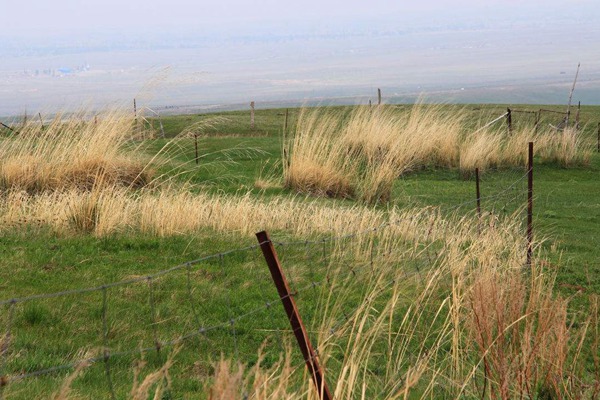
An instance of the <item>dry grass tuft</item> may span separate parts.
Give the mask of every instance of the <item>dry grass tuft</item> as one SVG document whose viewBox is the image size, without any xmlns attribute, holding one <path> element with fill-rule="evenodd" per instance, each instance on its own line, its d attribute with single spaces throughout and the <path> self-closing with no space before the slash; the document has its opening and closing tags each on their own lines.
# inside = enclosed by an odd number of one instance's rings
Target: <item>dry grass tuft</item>
<svg viewBox="0 0 600 400">
<path fill-rule="evenodd" d="M 38 124 L 30 123 L 13 136 L 3 139 L 0 149 L 0 188 L 7 190 L 21 190 L 33 194 L 48 191 L 56 191 L 73 189 L 82 190 L 91 190 L 101 182 L 106 186 L 118 186 L 134 188 L 142 187 L 150 183 L 152 173 L 141 159 L 128 150 L 131 145 L 133 123 L 129 117 L 113 111 L 95 122 L 82 113 L 72 116 L 65 121 L 60 114 L 47 126 L 43 128 Z"/>
<path fill-rule="evenodd" d="M 358 107 L 342 111 L 322 109 L 304 110 L 300 114 L 296 131 L 292 137 L 285 138 L 284 153 L 284 185 L 298 192 L 331 197 L 354 198 L 368 204 L 389 201 L 394 180 L 399 176 L 424 166 L 452 168 L 458 167 L 464 176 L 468 176 L 478 167 L 482 173 L 485 169 L 521 166 L 525 164 L 527 152 L 527 142 L 534 141 L 537 154 L 541 155 L 542 162 L 555 162 L 564 166 L 581 165 L 589 162 L 590 148 L 583 141 L 579 132 L 573 131 L 536 133 L 533 128 L 523 128 L 510 134 L 490 128 L 472 133 L 467 128 L 467 113 L 457 109 L 445 109 L 440 106 L 417 104 L 407 112 L 401 112 L 392 107 Z"/>
<path fill-rule="evenodd" d="M 146 363 L 143 359 L 137 362 L 133 372 L 133 381 L 132 388 L 130 392 L 129 399 L 134 400 L 146 400 L 152 395 L 153 400 L 158 400 L 164 398 L 164 394 L 170 389 L 172 384 L 169 372 L 173 365 L 174 359 L 181 349 L 180 347 L 176 347 L 170 352 L 167 360 L 163 366 L 157 370 L 148 374 L 141 380 L 141 374 L 143 369 L 146 365 Z"/>
<path fill-rule="evenodd" d="M 538 275 L 528 282 L 521 274 L 504 272 L 490 269 L 477 274 L 472 285 L 467 306 L 471 318 L 469 327 L 466 331 L 476 345 L 482 361 L 484 370 L 484 378 L 483 387 L 488 389 L 492 398 L 509 399 L 517 397 L 537 398 L 546 395 L 556 398 L 562 391 L 570 337 L 567 318 L 567 303 L 562 298 L 552 296 L 552 288 L 543 275 Z"/>
<path fill-rule="evenodd" d="M 389 201 L 393 181 L 400 175 L 422 164 L 425 157 L 437 165 L 451 165 L 458 157 L 457 139 L 462 116 L 443 112 L 439 107 L 418 105 L 408 114 L 402 114 L 390 107 L 357 107 L 349 111 L 303 110 L 299 117 L 296 131 L 292 138 L 287 138 L 284 150 L 285 160 L 284 185 L 302 193 L 310 193 L 332 197 L 352 197 L 370 204 Z"/>
<path fill-rule="evenodd" d="M 581 350 L 588 331 L 597 335 L 598 309 L 592 307 L 589 319 L 579 330 L 569 324 L 568 301 L 553 293 L 554 277 L 535 257 L 532 270 L 524 271 L 525 243 L 521 225 L 514 218 L 500 219 L 492 215 L 483 215 L 479 224 L 473 224 L 473 216 L 443 216 L 435 209 L 415 210 L 402 214 L 397 210 L 389 210 L 389 214 L 362 207 L 334 210 L 313 204 L 303 214 L 292 202 L 279 199 L 279 207 L 269 207 L 264 211 L 285 209 L 286 217 L 294 216 L 294 232 L 350 232 L 348 226 L 362 229 L 387 218 L 398 221 L 370 235 L 358 235 L 352 242 L 333 247 L 329 256 L 328 285 L 318 300 L 318 314 L 311 331 L 335 398 L 374 398 L 383 399 L 443 397 L 448 398 L 588 398 L 600 386 L 590 382 L 580 366 L 585 356 Z M 318 399 L 315 389 L 302 364 L 292 364 L 291 349 L 288 345 L 277 362 L 270 367 L 263 366 L 263 348 L 259 349 L 257 362 L 251 369 L 223 358 L 216 364 L 214 378 L 204 386 L 211 399 Z M 275 212 L 261 217 L 261 206 L 248 200 L 240 202 L 229 199 L 210 211 L 265 219 L 276 225 L 284 222 Z M 170 362 L 165 367 L 141 380 L 136 376 L 131 398 L 146 398 L 168 386 Z M 355 275 L 348 273 L 348 269 L 368 262 L 373 266 Z M 236 223 L 240 230 L 245 221 L 229 220 L 229 229 Z M 190 209 L 200 207 L 189 194 Z M 163 221 L 169 218 L 158 215 L 157 220 Z M 146 397 L 134 397 L 134 391 Z"/>
<path fill-rule="evenodd" d="M 590 159 L 593 147 L 582 138 L 581 132 L 575 129 L 567 129 L 555 133 L 546 137 L 547 145 L 542 147 L 539 153 L 543 162 L 556 163 L 563 167 L 570 167 L 580 165 L 585 165 L 589 164 Z"/>
</svg>

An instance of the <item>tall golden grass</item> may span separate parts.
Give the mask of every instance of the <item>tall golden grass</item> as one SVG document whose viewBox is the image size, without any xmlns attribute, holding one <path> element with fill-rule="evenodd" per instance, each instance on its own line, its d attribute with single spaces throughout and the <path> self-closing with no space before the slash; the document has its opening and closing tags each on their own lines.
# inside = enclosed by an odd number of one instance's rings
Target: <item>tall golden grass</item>
<svg viewBox="0 0 600 400">
<path fill-rule="evenodd" d="M 440 107 L 415 106 L 410 114 L 403 114 L 387 107 L 357 107 L 349 111 L 303 110 L 299 117 L 295 134 L 286 140 L 284 178 L 284 185 L 299 192 L 326 195 L 332 197 L 353 197 L 368 203 L 389 200 L 393 181 L 400 175 L 421 165 L 424 157 L 430 157 L 437 165 L 450 165 L 458 156 L 457 140 L 462 116 L 444 112 Z"/>
<path fill-rule="evenodd" d="M 102 114 L 99 118 L 92 118 L 84 112 L 65 118 L 58 114 L 49 125 L 43 126 L 34 122 L 30 122 L 20 129 L 18 133 L 3 139 L 0 148 L 0 187 L 4 190 L 21 190 L 31 193 L 72 189 L 90 190 L 95 186 L 119 186 L 137 188 L 145 186 L 152 178 L 151 173 L 138 153 L 130 151 L 133 131 L 133 120 L 118 111 Z"/>
<path fill-rule="evenodd" d="M 583 372 L 587 357 L 582 352 L 582 344 L 594 325 L 597 330 L 597 309 L 584 321 L 581 329 L 571 326 L 567 300 L 553 292 L 555 271 L 547 269 L 538 259 L 530 270 L 524 270 L 522 233 L 514 222 L 483 221 L 484 230 L 476 230 L 469 219 L 446 224 L 443 247 L 437 251 L 436 267 L 425 272 L 422 278 L 406 276 L 406 270 L 398 267 L 419 254 L 403 252 L 393 263 L 380 256 L 375 260 L 376 272 L 336 290 L 327 290 L 321 302 L 321 318 L 316 326 L 319 359 L 325 367 L 330 387 L 337 399 L 476 398 L 502 399 L 529 398 L 591 398 L 598 393 L 597 375 Z M 298 364 L 291 380 L 299 379 L 302 385 L 290 384 L 290 367 L 262 372 L 270 378 L 260 386 L 270 388 L 252 398 L 261 399 L 319 399 L 308 376 L 301 373 L 303 366 Z M 233 399 L 241 399 L 244 393 L 252 392 L 252 379 L 256 366 L 246 374 L 242 365 L 221 361 L 218 365 L 211 393 L 212 398 L 222 398 L 214 393 L 227 393 Z M 357 309 L 338 327 L 339 315 L 348 298 L 358 292 L 364 294 Z M 281 389 L 282 380 L 288 385 Z"/>
<path fill-rule="evenodd" d="M 478 168 L 483 171 L 490 168 L 523 166 L 526 160 L 527 142 L 534 141 L 542 162 L 556 162 L 563 166 L 587 164 L 592 148 L 583 140 L 579 131 L 574 130 L 542 132 L 536 133 L 533 128 L 523 128 L 510 134 L 504 130 L 495 130 L 489 127 L 474 133 L 467 130 L 467 113 L 463 110 L 435 105 L 416 104 L 409 112 L 401 112 L 392 107 L 369 107 L 359 106 L 349 110 L 323 109 L 303 110 L 300 115 L 295 133 L 290 137 L 285 138 L 284 152 L 284 185 L 298 192 L 335 197 L 351 197 L 370 204 L 389 200 L 394 180 L 399 176 L 424 166 L 459 168 L 464 175 L 468 175 Z"/>
<path fill-rule="evenodd" d="M 324 291 L 319 302 L 320 318 L 313 325 L 313 337 L 331 389 L 337 399 L 480 398 L 501 399 L 526 398 L 589 398 L 598 393 L 598 382 L 582 368 L 586 357 L 582 352 L 582 344 L 590 332 L 597 328 L 597 309 L 576 329 L 570 322 L 567 300 L 554 293 L 554 271 L 546 269 L 546 264 L 537 260 L 530 270 L 524 270 L 523 261 L 524 242 L 521 228 L 513 221 L 483 220 L 484 229 L 477 229 L 469 218 L 447 219 L 435 216 L 436 242 L 441 243 L 432 262 L 436 267 L 423 272 L 423 276 L 408 273 L 404 267 L 412 259 L 423 258 L 422 247 L 433 238 L 415 238 L 413 242 L 397 238 L 393 231 L 383 231 L 358 245 L 377 246 L 374 269 L 363 276 L 348 278 L 349 263 L 340 268 L 332 266 L 329 275 L 334 288 Z M 249 369 L 241 363 L 222 359 L 216 363 L 214 379 L 207 382 L 206 392 L 211 399 L 319 399 L 318 394 L 300 361 L 293 365 L 289 347 L 272 367 L 261 366 L 262 348 L 259 352 L 259 362 Z M 341 312 L 356 293 L 362 293 L 357 308 L 340 324 Z M 395 242 L 394 246 L 377 247 L 383 242 Z"/>
<path fill-rule="evenodd" d="M 483 215 L 477 224 L 472 216 L 445 216 L 435 209 L 383 212 L 359 206 L 348 208 L 329 208 L 314 202 L 303 212 L 301 203 L 279 199 L 278 207 L 258 205 L 247 198 L 242 201 L 231 198 L 206 211 L 218 220 L 226 214 L 248 217 L 243 222 L 232 219 L 214 229 L 253 231 L 253 218 L 271 220 L 271 227 L 301 233 L 346 233 L 370 227 L 379 222 L 391 222 L 370 234 L 362 234 L 331 248 L 328 287 L 318 300 L 318 318 L 312 321 L 312 335 L 335 399 L 468 398 L 512 399 L 517 398 L 590 398 L 600 387 L 593 374 L 586 371 L 586 356 L 582 349 L 590 334 L 598 331 L 597 307 L 578 327 L 571 324 L 567 300 L 554 292 L 554 273 L 537 253 L 531 269 L 524 266 L 526 244 L 521 223 L 513 217 L 502 219 L 492 215 Z M 293 365 L 289 346 L 278 362 L 269 367 L 262 365 L 262 349 L 258 353 L 258 362 L 250 368 L 224 358 L 215 364 L 215 378 L 205 382 L 206 394 L 211 399 L 318 399 L 317 394 L 301 362 Z M 167 376 L 171 363 L 148 379 L 155 385 L 158 378 Z M 353 275 L 348 270 L 366 263 L 374 265 Z M 286 226 L 278 213 L 268 212 L 286 209 Z M 358 306 L 342 319 L 350 303 Z M 169 220 L 164 215 L 154 212 L 157 220 Z M 193 206 L 179 212 L 189 212 L 200 204 L 192 202 Z"/>
<path fill-rule="evenodd" d="M 485 215 L 475 224 L 472 216 L 444 216 L 438 209 L 378 209 L 363 205 L 326 204 L 297 197 L 264 200 L 255 197 L 194 194 L 183 186 L 150 185 L 149 167 L 127 151 L 131 122 L 116 116 L 96 125 L 58 120 L 44 130 L 28 126 L 18 137 L 4 138 L 0 168 L 4 192 L 0 197 L 0 225 L 4 230 L 23 225 L 48 227 L 58 232 L 86 232 L 100 237 L 122 232 L 144 232 L 159 236 L 190 234 L 206 229 L 246 236 L 263 229 L 303 236 L 322 234 L 340 236 L 381 227 L 371 235 L 357 235 L 352 245 L 333 247 L 329 275 L 338 290 L 324 291 L 319 301 L 320 319 L 314 322 L 320 358 L 325 365 L 335 398 L 382 399 L 439 397 L 458 398 L 585 398 L 598 394 L 598 383 L 585 372 L 582 347 L 588 333 L 598 331 L 597 307 L 579 329 L 569 324 L 568 301 L 553 292 L 554 276 L 537 257 L 531 269 L 524 271 L 525 239 L 518 219 Z M 463 114 L 447 113 L 441 108 L 418 105 L 408 114 L 397 114 L 387 107 L 358 108 L 349 113 L 303 111 L 296 135 L 287 142 L 284 179 L 287 186 L 300 191 L 338 197 L 355 197 L 369 204 L 388 199 L 395 177 L 424 165 L 470 168 L 523 164 L 525 144 L 535 132 L 516 132 L 509 138 L 488 130 L 471 137 L 463 133 Z M 289 349 L 271 369 L 261 366 L 260 360 L 251 370 L 223 358 L 216 366 L 214 381 L 207 383 L 211 398 L 241 398 L 247 393 L 258 399 L 317 399 L 316 393 L 302 366 L 292 366 Z M 586 162 L 575 132 L 567 132 L 537 139 L 541 159 L 558 163 Z M 159 397 L 170 378 L 171 358 L 164 367 L 142 380 L 136 376 L 130 398 Z M 357 279 L 348 279 L 347 268 L 372 260 L 374 268 Z M 340 311 L 359 296 L 358 306 L 346 320 L 339 322 Z M 68 399 L 71 377 L 55 397 Z"/>
</svg>

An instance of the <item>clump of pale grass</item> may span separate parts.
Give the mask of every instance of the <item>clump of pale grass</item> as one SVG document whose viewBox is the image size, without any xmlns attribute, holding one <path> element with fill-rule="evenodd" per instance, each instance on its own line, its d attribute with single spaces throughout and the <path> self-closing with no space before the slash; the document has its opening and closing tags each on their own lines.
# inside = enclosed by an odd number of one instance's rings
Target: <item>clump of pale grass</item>
<svg viewBox="0 0 600 400">
<path fill-rule="evenodd" d="M 478 167 L 482 172 L 488 169 L 524 166 L 527 156 L 527 143 L 534 140 L 536 153 L 541 155 L 541 162 L 556 162 L 563 166 L 580 165 L 589 162 L 590 149 L 584 143 L 579 132 L 572 130 L 553 132 L 536 133 L 533 127 L 514 130 L 511 134 L 490 128 L 472 133 L 467 130 L 466 112 L 459 109 L 445 109 L 440 106 L 417 104 L 408 112 L 401 112 L 391 107 L 367 107 L 359 106 L 349 110 L 331 110 L 325 109 L 303 110 L 300 114 L 295 133 L 284 140 L 284 186 L 299 192 L 331 197 L 354 198 L 370 204 L 389 201 L 394 181 L 398 176 L 425 166 L 459 168 L 463 175 L 469 175 Z"/>
<path fill-rule="evenodd" d="M 127 149 L 132 136 L 132 119 L 118 112 L 110 112 L 94 121 L 82 112 L 65 119 L 59 114 L 50 124 L 43 127 L 39 124 L 29 123 L 16 134 L 2 140 L 0 148 L 0 187 L 5 190 L 21 190 L 31 193 L 73 189 L 90 190 L 101 180 L 105 186 L 119 186 L 137 188 L 147 185 L 151 178 L 151 173 L 139 157 Z"/>
<path fill-rule="evenodd" d="M 288 218 L 301 213 L 286 229 L 308 230 L 316 220 L 298 223 L 313 213 L 333 224 L 317 225 L 318 229 L 347 232 L 349 224 L 364 227 L 387 218 L 394 222 L 368 235 L 357 235 L 350 246 L 342 244 L 331 248 L 327 287 L 317 301 L 318 318 L 312 321 L 311 335 L 316 341 L 320 360 L 335 398 L 427 398 L 440 395 L 449 398 L 535 398 L 547 395 L 564 398 L 572 393 L 589 394 L 594 387 L 586 384 L 578 365 L 583 357 L 581 348 L 587 328 L 580 331 L 569 325 L 567 301 L 553 293 L 554 274 L 535 258 L 532 269 L 524 271 L 525 243 L 522 226 L 514 218 L 500 219 L 486 213 L 473 224 L 473 216 L 443 216 L 438 210 L 429 209 L 403 214 L 397 209 L 392 216 L 364 208 L 349 209 L 334 215 L 327 207 L 310 205 L 304 215 L 299 207 L 285 213 Z M 211 399 L 284 399 L 319 398 L 301 361 L 293 365 L 289 346 L 271 368 L 263 365 L 264 347 L 259 350 L 257 362 L 251 369 L 223 358 L 215 365 L 215 377 L 204 386 Z M 254 219 L 261 207 L 248 201 L 241 203 L 230 199 L 209 213 L 233 213 L 238 217 L 247 213 Z M 149 384 L 135 383 L 136 391 L 147 396 L 150 392 L 145 389 L 166 381 L 166 368 L 146 378 Z M 281 223 L 278 216 L 272 214 L 267 217 L 274 224 Z M 242 222 L 232 219 L 227 226 L 230 230 L 235 222 L 241 230 Z M 178 210 L 184 212 L 200 206 L 192 202 L 190 208 Z M 294 207 L 291 199 L 279 205 Z M 591 326 L 597 311 L 584 326 Z M 278 209 L 271 204 L 263 212 Z M 156 209 L 158 203 L 152 203 L 150 209 Z M 349 273 L 355 266 L 357 273 Z"/>
<path fill-rule="evenodd" d="M 431 210 L 390 208 L 387 212 L 359 205 L 324 204 L 316 200 L 308 201 L 302 198 L 286 198 L 282 197 L 265 200 L 258 199 L 248 194 L 244 196 L 195 194 L 189 191 L 170 189 L 163 185 L 162 190 L 151 189 L 132 192 L 123 188 L 107 188 L 85 192 L 74 190 L 63 192 L 49 192 L 36 195 L 13 191 L 0 196 L 0 221 L 3 230 L 26 226 L 48 227 L 57 232 L 67 233 L 73 231 L 88 232 L 100 237 L 120 232 L 135 231 L 161 236 L 192 234 L 207 229 L 219 232 L 250 235 L 259 230 L 284 231 L 288 234 L 309 236 L 319 234 L 341 235 L 363 231 L 391 220 L 399 222 L 389 230 L 409 237 L 427 235 L 435 237 L 437 231 L 430 226 Z"/>
<path fill-rule="evenodd" d="M 534 142 L 535 155 L 539 155 L 541 163 L 555 163 L 567 167 L 588 164 L 591 153 L 591 148 L 582 137 L 580 131 L 573 129 L 568 129 L 560 131 L 536 132 L 533 127 L 525 127 L 514 131 L 510 134 L 489 129 L 466 136 L 461 143 L 460 154 L 460 169 L 464 175 L 471 174 L 477 167 L 482 172 L 489 168 L 496 168 L 525 166 L 527 162 L 528 142 Z"/>
<path fill-rule="evenodd" d="M 463 174 L 468 174 L 478 168 L 482 172 L 489 168 L 496 167 L 500 163 L 501 157 L 501 147 L 502 139 L 500 135 L 492 132 L 484 131 L 470 137 L 465 138 L 461 143 L 460 154 L 460 162 L 459 167 Z"/>
<path fill-rule="evenodd" d="M 130 392 L 129 399 L 134 400 L 147 400 L 151 395 L 153 399 L 159 399 L 163 398 L 163 394 L 172 386 L 171 379 L 169 372 L 173 364 L 175 356 L 179 350 L 177 349 L 169 354 L 169 357 L 165 364 L 155 371 L 148 374 L 142 379 L 140 375 L 142 370 L 146 366 L 146 362 L 142 360 L 138 362 L 134 369 L 134 374 L 132 387 Z"/>
<path fill-rule="evenodd" d="M 547 143 L 539 152 L 542 161 L 545 162 L 558 164 L 563 167 L 568 167 L 580 165 L 588 165 L 592 151 L 592 146 L 589 145 L 582 136 L 581 131 L 571 128 L 557 132 L 549 133 L 545 139 Z"/>
<path fill-rule="evenodd" d="M 241 400 L 250 398 L 260 400 L 298 400 L 306 398 L 305 389 L 296 390 L 292 388 L 293 374 L 297 371 L 297 367 L 292 366 L 292 349 L 288 342 L 278 360 L 269 368 L 263 367 L 265 344 L 258 351 L 258 359 L 252 368 L 248 369 L 244 364 L 233 362 L 223 357 L 216 363 L 214 376 L 207 389 L 209 400 Z"/>
<path fill-rule="evenodd" d="M 357 107 L 349 111 L 335 111 L 320 109 L 311 111 L 303 110 L 299 116 L 296 131 L 291 138 L 286 138 L 284 150 L 284 185 L 298 192 L 337 197 L 349 197 L 358 199 L 366 203 L 374 203 L 389 200 L 393 183 L 398 176 L 426 163 L 433 163 L 437 165 L 450 165 L 458 158 L 457 140 L 460 127 L 461 114 L 443 113 L 439 107 L 416 105 L 409 114 L 398 113 L 395 109 L 387 107 Z"/>
<path fill-rule="evenodd" d="M 315 324 L 319 358 L 335 398 L 375 398 L 382 399 L 443 397 L 448 398 L 555 398 L 584 397 L 593 392 L 595 386 L 586 384 L 577 366 L 582 360 L 581 348 L 589 323 L 580 331 L 569 324 L 567 301 L 553 292 L 554 272 L 546 270 L 543 263 L 534 261 L 533 268 L 524 272 L 524 241 L 520 225 L 511 220 L 501 221 L 492 216 L 483 216 L 478 229 L 470 218 L 434 219 L 435 230 L 445 231 L 436 235 L 441 247 L 436 249 L 430 269 L 418 274 L 406 269 L 412 260 L 427 259 L 421 248 L 429 238 L 415 238 L 418 247 L 396 239 L 394 247 L 377 247 L 384 241 L 394 241 L 390 233 L 380 233 L 375 240 L 377 249 L 372 268 L 358 275 L 348 274 L 349 263 L 330 267 L 328 287 L 319 301 L 320 318 Z M 302 389 L 308 398 L 318 398 L 310 378 L 305 374 L 294 374 L 291 381 L 300 380 Z M 279 377 L 275 372 L 263 385 L 277 387 Z M 353 301 L 358 306 L 348 314 L 348 304 Z M 391 250 L 395 251 L 390 258 L 382 253 Z M 238 376 L 235 382 L 242 382 L 242 376 Z"/>
<path fill-rule="evenodd" d="M 500 270 L 486 269 L 475 275 L 468 298 L 467 309 L 471 313 L 470 325 L 466 332 L 476 346 L 475 350 L 479 352 L 483 366 L 483 380 L 482 387 L 487 389 L 493 398 L 509 399 L 516 397 L 536 398 L 544 392 L 555 398 L 563 391 L 569 342 L 569 331 L 567 317 L 567 302 L 559 297 L 554 297 L 551 290 L 552 284 L 545 281 L 546 277 L 536 274 L 530 282 L 521 275 Z"/>
</svg>

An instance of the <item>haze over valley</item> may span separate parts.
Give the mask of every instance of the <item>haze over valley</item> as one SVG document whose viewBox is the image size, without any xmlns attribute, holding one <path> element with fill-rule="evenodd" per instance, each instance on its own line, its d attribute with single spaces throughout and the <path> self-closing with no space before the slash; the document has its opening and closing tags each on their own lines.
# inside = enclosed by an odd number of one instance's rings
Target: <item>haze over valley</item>
<svg viewBox="0 0 600 400">
<path fill-rule="evenodd" d="M 600 25 L 596 23 L 600 13 L 591 1 L 576 4 L 521 5 L 459 6 L 455 13 L 441 14 L 433 8 L 402 11 L 400 6 L 389 15 L 366 14 L 341 23 L 331 16 L 301 19 L 269 17 L 260 23 L 220 25 L 207 20 L 196 25 L 191 22 L 177 30 L 162 25 L 150 30 L 124 25 L 112 30 L 98 27 L 75 27 L 68 31 L 56 28 L 53 35 L 38 36 L 35 31 L 13 30 L 1 34 L 0 50 L 4 56 L 0 69 L 0 116 L 75 109 L 83 105 L 94 108 L 130 102 L 135 96 L 143 105 L 165 111 L 244 106 L 251 100 L 268 105 L 300 104 L 315 102 L 365 103 L 376 98 L 376 89 L 381 87 L 386 102 L 413 101 L 420 96 L 436 101 L 478 103 L 483 102 L 557 104 L 565 103 L 579 61 L 582 65 L 575 99 L 587 104 L 600 104 Z"/>
</svg>

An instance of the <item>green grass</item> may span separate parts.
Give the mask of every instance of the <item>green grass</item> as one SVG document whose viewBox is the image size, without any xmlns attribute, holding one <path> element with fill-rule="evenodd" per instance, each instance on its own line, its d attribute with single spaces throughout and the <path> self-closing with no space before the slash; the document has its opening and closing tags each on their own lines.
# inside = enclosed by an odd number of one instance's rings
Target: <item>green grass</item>
<svg viewBox="0 0 600 400">
<path fill-rule="evenodd" d="M 216 136 L 276 136 L 282 132 L 284 126 L 286 109 L 255 110 L 255 124 L 253 129 L 250 122 L 250 110 L 244 111 L 222 112 L 206 114 L 171 116 L 167 116 L 162 118 L 165 136 L 169 138 L 174 137 L 178 135 L 192 125 L 209 121 L 214 121 L 214 126 L 193 131 L 199 135 Z M 297 114 L 298 109 L 289 109 L 288 116 L 288 124 L 293 124 Z M 150 119 L 157 130 L 158 128 L 158 121 L 151 117 Z"/>
<path fill-rule="evenodd" d="M 190 236 L 159 238 L 142 235 L 120 235 L 99 239 L 84 235 L 57 235 L 44 230 L 32 229 L 5 233 L 0 236 L 0 297 L 4 299 L 95 286 L 149 274 L 205 255 L 255 244 L 254 237 L 241 237 L 234 233 L 227 235 L 206 231 Z M 189 299 L 187 268 L 157 280 L 155 289 L 155 320 L 151 314 L 148 286 L 145 282 L 109 290 L 106 314 L 109 326 L 109 344 L 111 348 L 125 350 L 152 345 L 154 326 L 163 340 L 197 329 L 193 303 L 204 327 L 217 324 L 261 306 L 277 296 L 261 255 L 257 249 L 199 264 L 191 270 L 193 302 Z M 584 312 L 589 295 L 600 295 L 600 155 L 594 154 L 590 166 L 570 169 L 549 165 L 535 167 L 534 235 L 547 239 L 543 248 L 550 251 L 550 261 L 557 267 L 557 285 L 561 293 L 573 298 L 572 309 Z M 281 173 L 281 135 L 285 110 L 257 110 L 255 130 L 249 127 L 249 111 L 216 114 L 225 121 L 208 131 L 199 133 L 199 166 L 194 165 L 194 139 L 181 139 L 172 164 L 164 166 L 157 172 L 172 175 L 183 170 L 173 180 L 194 183 L 196 190 L 209 192 L 273 197 L 295 195 L 278 186 L 262 191 L 254 186 L 258 176 Z M 16 354 L 6 364 L 9 371 L 29 372 L 73 360 L 80 349 L 96 351 L 102 347 L 102 295 L 100 291 L 83 295 L 33 301 L 15 306 L 12 324 L 15 340 L 11 345 Z M 220 327 L 209 335 L 191 338 L 177 357 L 173 371 L 174 387 L 164 398 L 189 398 L 202 388 L 202 380 L 213 373 L 211 363 L 224 354 L 252 365 L 261 342 L 268 340 L 271 351 L 265 363 L 273 363 L 284 339 L 291 339 L 283 311 L 276 302 L 272 308 L 250 317 L 233 332 L 232 327 Z M 392 204 L 452 207 L 475 198 L 475 181 L 462 179 L 457 170 L 422 169 L 397 180 L 393 189 Z M 281 248 L 281 257 L 294 287 L 322 279 L 323 249 L 317 246 Z M 12 384 L 8 389 L 9 398 L 46 398 L 57 389 L 69 370 Z M 99 361 L 85 372 L 72 386 L 87 398 L 107 398 L 104 364 Z M 493 196 L 524 175 L 523 169 L 490 171 L 482 177 L 482 196 Z M 111 360 L 112 375 L 119 397 L 125 397 L 133 378 L 132 361 L 141 359 L 141 355 L 129 355 Z M 510 213 L 525 205 L 527 181 L 521 180 L 507 197 L 482 201 L 483 209 Z M 192 124 L 216 116 L 211 114 L 162 118 L 167 137 L 175 137 Z M 297 298 L 308 325 L 318 322 L 318 302 L 321 292 L 315 290 Z M 600 115 L 600 107 L 583 107 L 581 120 L 587 123 L 586 134 L 593 137 Z M 163 364 L 169 351 L 146 353 L 146 372 Z M 499 116 L 506 106 L 465 106 L 476 115 Z M 169 139 L 156 139 L 145 144 L 147 153 L 155 154 Z M 1 320 L 3 328 L 9 324 L 9 306 L 4 305 Z M 472 211 L 475 205 L 471 201 L 460 212 Z M 290 110 L 290 127 L 299 110 Z M 296 354 L 295 363 L 302 368 L 300 357 Z M 513 106 L 535 110 L 537 106 Z M 520 124 L 518 113 L 513 119 Z"/>
</svg>

